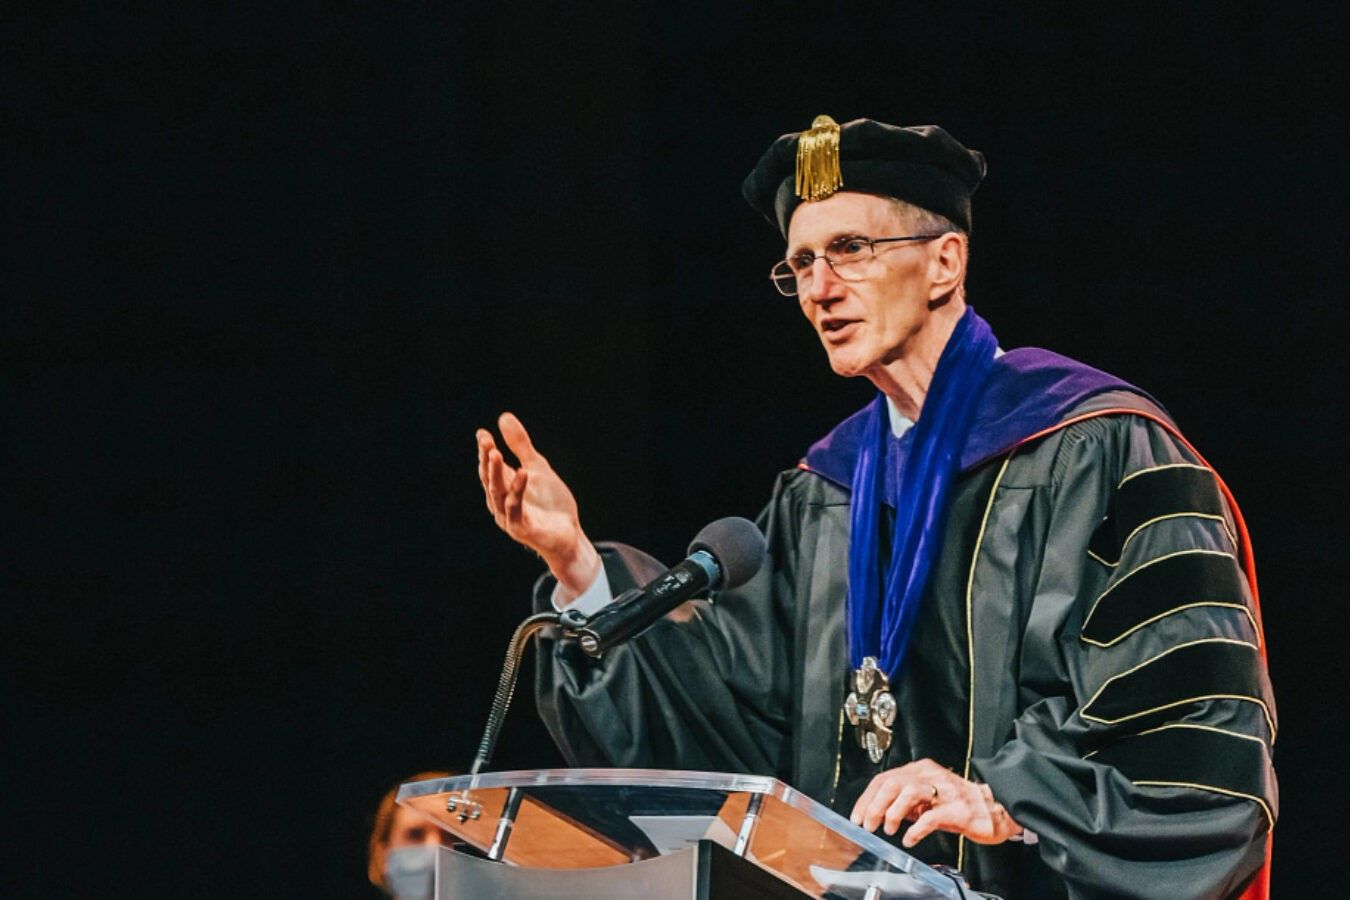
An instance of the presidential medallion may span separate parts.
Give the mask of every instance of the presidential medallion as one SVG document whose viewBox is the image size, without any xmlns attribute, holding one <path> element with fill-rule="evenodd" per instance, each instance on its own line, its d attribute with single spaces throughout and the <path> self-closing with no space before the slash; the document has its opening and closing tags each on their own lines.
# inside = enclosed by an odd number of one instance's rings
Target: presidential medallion
<svg viewBox="0 0 1350 900">
<path fill-rule="evenodd" d="M 852 689 L 844 701 L 844 712 L 849 721 L 855 728 L 855 736 L 860 747 L 866 750 L 872 763 L 879 764 L 883 759 L 892 739 L 891 727 L 894 723 L 897 710 L 895 700 L 889 689 L 888 677 L 877 667 L 877 658 L 868 656 L 864 658 L 861 666 L 852 673 Z"/>
</svg>

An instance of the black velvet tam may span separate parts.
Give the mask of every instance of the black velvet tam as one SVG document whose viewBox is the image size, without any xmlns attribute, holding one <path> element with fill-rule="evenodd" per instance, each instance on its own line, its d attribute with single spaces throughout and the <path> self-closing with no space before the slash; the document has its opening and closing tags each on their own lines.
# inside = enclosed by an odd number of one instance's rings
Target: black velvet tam
<svg viewBox="0 0 1350 900">
<path fill-rule="evenodd" d="M 899 127 L 867 119 L 856 119 L 841 126 L 839 142 L 840 168 L 844 184 L 838 190 L 891 196 L 939 214 L 969 232 L 971 227 L 970 198 L 987 172 L 983 154 L 965 147 L 939 126 Z M 803 200 L 795 194 L 795 176 L 799 133 L 785 134 L 773 143 L 743 183 L 743 194 L 747 201 L 786 236 L 791 215 Z"/>
</svg>

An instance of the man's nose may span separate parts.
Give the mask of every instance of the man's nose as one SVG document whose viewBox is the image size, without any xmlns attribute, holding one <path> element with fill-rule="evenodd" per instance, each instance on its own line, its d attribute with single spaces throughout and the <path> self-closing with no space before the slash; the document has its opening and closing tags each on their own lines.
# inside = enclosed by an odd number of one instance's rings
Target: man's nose
<svg viewBox="0 0 1350 900">
<path fill-rule="evenodd" d="M 842 298 L 843 292 L 843 282 L 834 270 L 823 257 L 817 257 L 812 263 L 810 283 L 802 298 L 813 303 L 828 303 Z"/>
</svg>

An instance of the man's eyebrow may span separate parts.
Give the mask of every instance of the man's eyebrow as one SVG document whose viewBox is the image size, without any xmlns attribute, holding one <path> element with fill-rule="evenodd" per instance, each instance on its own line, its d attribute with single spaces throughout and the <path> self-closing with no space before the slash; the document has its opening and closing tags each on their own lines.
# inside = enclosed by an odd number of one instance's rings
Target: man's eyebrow
<svg viewBox="0 0 1350 900">
<path fill-rule="evenodd" d="M 855 229 L 849 230 L 842 230 L 832 235 L 824 242 L 824 246 L 827 247 L 840 240 L 846 238 L 863 237 L 864 233 Z M 802 245 L 795 245 L 786 253 L 786 258 L 792 258 L 810 249 Z"/>
</svg>

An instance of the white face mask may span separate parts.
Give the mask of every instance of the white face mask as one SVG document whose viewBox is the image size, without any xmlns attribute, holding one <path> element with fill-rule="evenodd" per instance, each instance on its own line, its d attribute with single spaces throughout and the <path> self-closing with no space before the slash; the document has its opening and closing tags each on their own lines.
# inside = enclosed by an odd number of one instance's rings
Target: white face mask
<svg viewBox="0 0 1350 900">
<path fill-rule="evenodd" d="M 386 881 L 393 896 L 399 900 L 431 900 L 433 892 L 436 847 L 431 845 L 419 845 L 390 850 L 386 855 L 385 868 Z"/>
</svg>

